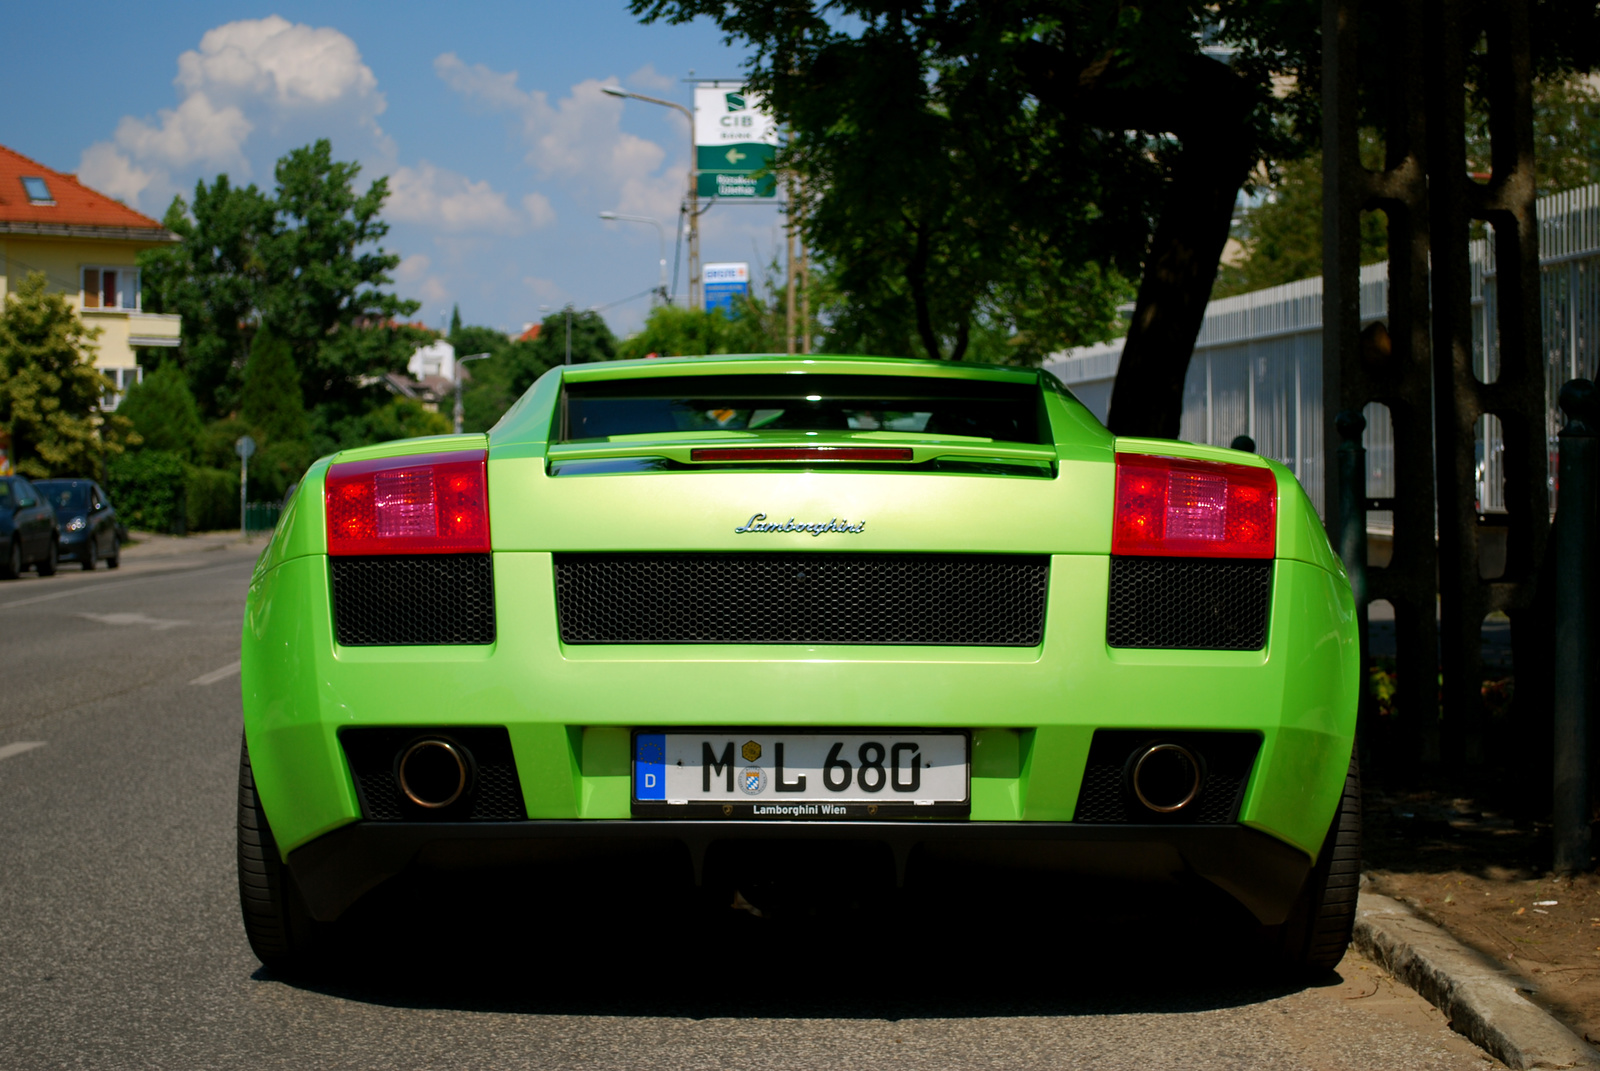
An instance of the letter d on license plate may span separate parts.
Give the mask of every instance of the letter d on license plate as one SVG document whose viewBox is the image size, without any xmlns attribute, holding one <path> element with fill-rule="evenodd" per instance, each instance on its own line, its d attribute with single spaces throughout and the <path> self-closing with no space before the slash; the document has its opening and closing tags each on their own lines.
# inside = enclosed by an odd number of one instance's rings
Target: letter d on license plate
<svg viewBox="0 0 1600 1071">
<path fill-rule="evenodd" d="M 891 730 L 715 730 L 635 731 L 633 738 L 632 812 L 639 817 L 689 817 L 797 820 L 922 818 L 964 816 L 970 812 L 969 773 L 968 733 Z"/>
</svg>

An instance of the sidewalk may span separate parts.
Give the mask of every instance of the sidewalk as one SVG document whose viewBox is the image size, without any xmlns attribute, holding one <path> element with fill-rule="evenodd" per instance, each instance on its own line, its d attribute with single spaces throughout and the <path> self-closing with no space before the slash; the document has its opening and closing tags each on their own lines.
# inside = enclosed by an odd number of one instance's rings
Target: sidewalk
<svg viewBox="0 0 1600 1071">
<path fill-rule="evenodd" d="M 252 532 L 246 540 L 237 529 L 220 531 L 195 533 L 185 536 L 175 536 L 134 530 L 130 532 L 130 541 L 121 548 L 122 559 L 133 561 L 161 558 L 206 551 L 253 548 L 257 553 L 271 539 L 272 532 Z"/>
</svg>

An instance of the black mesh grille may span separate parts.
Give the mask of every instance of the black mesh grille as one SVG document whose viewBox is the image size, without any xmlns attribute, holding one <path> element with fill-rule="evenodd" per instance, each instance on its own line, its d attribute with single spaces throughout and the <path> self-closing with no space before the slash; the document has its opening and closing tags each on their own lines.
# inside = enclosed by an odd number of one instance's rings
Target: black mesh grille
<svg viewBox="0 0 1600 1071">
<path fill-rule="evenodd" d="M 1049 565 L 1045 556 L 776 553 L 768 554 L 560 554 L 555 559 L 561 638 L 568 644 L 704 643 L 753 644 L 813 643 L 1004 646 L 1034 646 L 1041 643 Z"/>
<path fill-rule="evenodd" d="M 346 728 L 338 734 L 354 779 L 364 818 L 374 821 L 412 821 L 423 820 L 472 821 L 521 820 L 526 817 L 519 780 L 505 727 L 456 727 L 433 729 L 408 727 L 404 728 Z M 414 806 L 400 791 L 397 776 L 397 759 L 411 744 L 422 739 L 444 739 L 464 750 L 470 771 L 468 787 L 461 799 L 450 807 L 434 810 Z"/>
<path fill-rule="evenodd" d="M 1130 730 L 1099 730 L 1094 735 L 1073 821 L 1096 823 L 1140 823 L 1173 822 L 1201 824 L 1233 823 L 1261 741 L 1256 733 L 1240 732 L 1161 733 Z M 1143 807 L 1131 789 L 1130 777 L 1133 759 L 1158 742 L 1180 744 L 1200 759 L 1203 777 L 1199 794 L 1190 805 L 1170 815 L 1163 815 Z"/>
<path fill-rule="evenodd" d="M 1265 644 L 1272 583 L 1272 560 L 1249 561 L 1169 558 L 1115 557 L 1111 559 L 1107 622 L 1107 642 L 1111 647 L 1236 650 L 1258 650 Z"/>
<path fill-rule="evenodd" d="M 489 555 L 417 555 L 330 558 L 333 606 L 337 643 L 348 646 L 487 644 L 495 641 L 495 623 L 492 562 Z"/>
</svg>

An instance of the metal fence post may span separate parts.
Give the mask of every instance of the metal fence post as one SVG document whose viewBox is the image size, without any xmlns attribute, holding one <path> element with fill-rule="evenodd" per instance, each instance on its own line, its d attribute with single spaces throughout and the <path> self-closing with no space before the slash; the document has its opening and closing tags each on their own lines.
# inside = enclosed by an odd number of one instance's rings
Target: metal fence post
<svg viewBox="0 0 1600 1071">
<path fill-rule="evenodd" d="M 1336 428 L 1342 440 L 1337 449 L 1340 497 L 1338 519 L 1339 543 L 1338 550 L 1349 576 L 1358 611 L 1365 621 L 1367 548 L 1366 515 L 1367 494 L 1366 477 L 1366 452 L 1361 441 L 1366 425 L 1364 414 L 1357 410 L 1345 410 L 1338 413 L 1335 419 Z M 1365 647 L 1365 630 L 1363 626 L 1363 647 Z"/>
<path fill-rule="evenodd" d="M 1568 418 L 1559 438 L 1555 613 L 1553 824 L 1555 871 L 1568 875 L 1588 870 L 1591 862 L 1590 807 L 1588 781 L 1588 720 L 1594 696 L 1592 599 L 1596 576 L 1591 547 L 1599 534 L 1596 524 L 1596 463 L 1600 456 L 1600 438 L 1595 420 L 1597 401 L 1595 385 L 1586 379 L 1575 379 L 1562 386 L 1558 402 Z"/>
<path fill-rule="evenodd" d="M 1373 735 L 1368 725 L 1373 710 L 1368 695 L 1369 654 L 1367 576 L 1367 478 L 1366 451 L 1361 441 L 1367 422 L 1360 410 L 1342 410 L 1335 416 L 1335 427 L 1342 440 L 1337 448 L 1339 500 L 1338 509 L 1338 551 L 1350 581 L 1356 614 L 1360 671 L 1358 686 L 1358 727 L 1363 753 L 1361 759 L 1366 769 L 1375 769 L 1374 756 L 1366 753 L 1373 744 Z"/>
</svg>

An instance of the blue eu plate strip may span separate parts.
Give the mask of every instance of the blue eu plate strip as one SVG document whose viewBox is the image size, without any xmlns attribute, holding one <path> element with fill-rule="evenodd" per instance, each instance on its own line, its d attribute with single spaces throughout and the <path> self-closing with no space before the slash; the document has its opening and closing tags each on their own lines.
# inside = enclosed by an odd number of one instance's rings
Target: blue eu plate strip
<svg viewBox="0 0 1600 1071">
<path fill-rule="evenodd" d="M 634 779 L 635 799 L 665 801 L 665 734 L 638 734 L 635 738 L 635 774 Z"/>
</svg>

